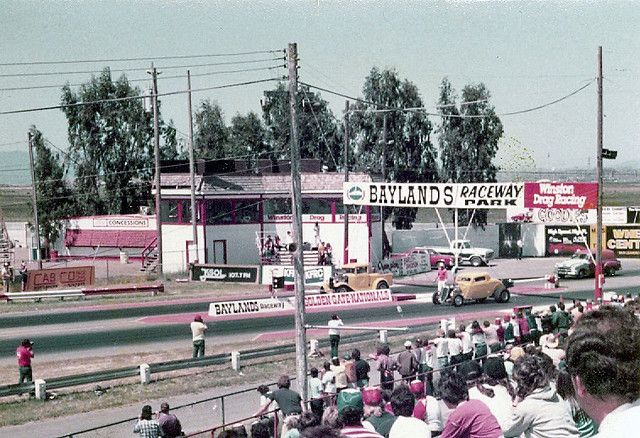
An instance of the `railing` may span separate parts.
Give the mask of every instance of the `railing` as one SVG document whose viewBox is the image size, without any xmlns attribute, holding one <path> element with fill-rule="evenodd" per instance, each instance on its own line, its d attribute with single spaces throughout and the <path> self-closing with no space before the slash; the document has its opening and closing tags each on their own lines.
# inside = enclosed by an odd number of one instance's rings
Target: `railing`
<svg viewBox="0 0 640 438">
<path fill-rule="evenodd" d="M 142 258 L 142 266 L 143 268 L 147 267 L 145 265 L 148 258 L 151 253 L 156 249 L 157 245 L 157 237 L 156 237 L 143 249 L 141 254 Z"/>
<path fill-rule="evenodd" d="M 105 295 L 129 293 L 151 292 L 152 294 L 164 292 L 164 284 L 159 283 L 144 285 L 132 285 L 112 287 L 89 288 L 77 289 L 60 289 L 37 291 L 22 292 L 4 293 L 0 293 L 0 300 L 5 300 L 8 302 L 15 300 L 31 300 L 38 301 L 47 298 L 57 298 L 61 299 L 75 297 L 82 297 L 96 295 Z"/>
</svg>

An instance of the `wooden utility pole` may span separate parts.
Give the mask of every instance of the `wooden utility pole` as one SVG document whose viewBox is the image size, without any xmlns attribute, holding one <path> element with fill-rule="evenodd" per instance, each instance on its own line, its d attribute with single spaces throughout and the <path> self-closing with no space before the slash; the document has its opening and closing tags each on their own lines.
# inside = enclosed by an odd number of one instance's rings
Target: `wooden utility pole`
<svg viewBox="0 0 640 438">
<path fill-rule="evenodd" d="M 344 126 L 344 134 L 345 138 L 344 151 L 344 166 L 345 182 L 349 182 L 349 166 L 348 164 L 349 154 L 349 102 L 348 99 L 345 103 Z M 347 204 L 343 202 L 344 214 L 344 251 L 343 264 L 349 263 L 349 218 L 348 220 L 349 213 Z"/>
<path fill-rule="evenodd" d="M 192 240 L 196 253 L 195 260 L 199 260 L 199 250 L 197 230 L 197 219 L 198 219 L 195 194 L 195 167 L 194 158 L 193 135 L 192 101 L 191 82 L 190 71 L 187 69 L 188 95 L 188 107 L 189 129 L 189 153 L 190 175 L 190 195 L 191 205 L 192 227 Z"/>
<path fill-rule="evenodd" d="M 597 215 L 596 234 L 596 249 L 595 290 L 594 297 L 596 302 L 602 298 L 602 284 L 604 278 L 602 274 L 602 231 L 603 223 L 602 214 L 603 192 L 603 179 L 602 175 L 603 153 L 603 74 L 602 47 L 598 46 L 597 70 L 597 92 L 598 98 L 597 143 L 596 172 L 598 187 Z"/>
<path fill-rule="evenodd" d="M 32 199 L 34 211 L 34 223 L 36 238 L 36 247 L 37 253 L 36 258 L 38 269 L 42 269 L 42 262 L 40 233 L 37 200 L 36 180 L 35 173 L 33 151 L 33 146 L 32 135 L 30 131 L 28 134 L 28 144 L 30 164 L 30 170 L 32 182 Z"/>
<path fill-rule="evenodd" d="M 289 80 L 288 84 L 291 134 L 290 144 L 292 192 L 292 231 L 295 248 L 293 256 L 294 268 L 294 278 L 296 309 L 295 314 L 296 344 L 296 358 L 297 380 L 300 393 L 303 400 L 307 400 L 307 367 L 304 293 L 304 272 L 302 242 L 303 242 L 301 209 L 302 203 L 300 166 L 300 156 L 297 119 L 297 91 L 298 87 L 297 66 L 298 60 L 296 43 L 288 43 L 288 66 Z"/>
<path fill-rule="evenodd" d="M 157 85 L 157 77 L 158 73 L 156 68 L 152 65 L 151 70 L 153 86 L 152 94 L 154 129 L 154 156 L 155 178 L 156 193 L 155 196 L 155 208 L 156 222 L 158 259 L 157 260 L 157 272 L 161 277 L 163 274 L 163 262 L 162 239 L 161 206 L 161 180 L 160 173 L 161 169 L 160 162 L 160 154 L 158 116 L 158 105 L 157 96 L 158 92 Z"/>
<path fill-rule="evenodd" d="M 386 182 L 386 169 L 387 147 L 387 113 L 386 110 L 383 114 L 383 122 L 382 143 L 383 141 L 382 150 L 382 160 L 381 169 L 383 182 Z M 388 241 L 386 238 L 385 223 L 385 208 L 381 206 L 380 208 L 381 218 L 383 254 L 383 259 L 386 256 L 385 251 L 385 240 Z"/>
</svg>

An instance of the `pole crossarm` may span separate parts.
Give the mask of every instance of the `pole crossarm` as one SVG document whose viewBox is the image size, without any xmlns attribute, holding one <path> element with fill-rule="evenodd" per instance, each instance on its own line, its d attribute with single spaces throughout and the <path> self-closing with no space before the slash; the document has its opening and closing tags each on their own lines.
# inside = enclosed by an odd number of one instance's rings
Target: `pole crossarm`
<svg viewBox="0 0 640 438">
<path fill-rule="evenodd" d="M 400 331 L 405 332 L 410 329 L 407 327 L 399 327 L 401 328 L 394 327 L 388 328 L 390 327 L 374 327 L 352 326 L 339 326 L 338 329 L 341 330 L 363 330 L 378 331 L 382 330 L 393 331 Z M 305 329 L 322 329 L 337 328 L 326 325 L 305 325 Z"/>
</svg>

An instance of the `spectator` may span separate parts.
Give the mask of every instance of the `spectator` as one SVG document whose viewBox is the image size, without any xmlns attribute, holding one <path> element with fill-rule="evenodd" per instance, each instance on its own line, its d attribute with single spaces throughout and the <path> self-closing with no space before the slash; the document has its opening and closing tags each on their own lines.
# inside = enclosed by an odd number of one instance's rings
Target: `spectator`
<svg viewBox="0 0 640 438">
<path fill-rule="evenodd" d="M 366 360 L 362 359 L 360 352 L 357 348 L 353 348 L 351 355 L 355 361 L 356 377 L 356 386 L 359 388 L 365 387 L 369 385 L 369 375 L 370 367 Z"/>
<path fill-rule="evenodd" d="M 331 362 L 325 361 L 323 365 L 324 372 L 322 378 L 322 384 L 324 393 L 324 397 L 326 405 L 333 405 L 335 402 L 335 397 L 337 392 L 336 381 L 336 377 L 331 368 Z"/>
<path fill-rule="evenodd" d="M 544 311 L 541 318 L 541 326 L 543 334 L 553 333 L 553 325 L 552 318 L 553 320 L 553 315 L 556 311 L 556 307 L 552 305 L 549 309 Z"/>
<path fill-rule="evenodd" d="M 302 399 L 298 393 L 290 389 L 290 378 L 286 375 L 282 375 L 277 382 L 278 390 L 266 394 L 266 398 L 270 401 L 262 406 L 254 416 L 259 417 L 266 412 L 273 401 L 277 402 L 284 418 L 281 434 L 284 435 L 289 428 L 289 424 L 292 416 L 295 420 L 304 411 L 304 407 Z"/>
<path fill-rule="evenodd" d="M 463 347 L 462 340 L 457 337 L 455 330 L 451 329 L 447 333 L 448 339 L 449 363 L 451 366 L 464 362 L 464 357 L 462 351 Z"/>
<path fill-rule="evenodd" d="M 640 322 L 637 317 L 627 309 L 621 309 L 611 306 L 605 306 L 597 310 L 586 313 L 581 317 L 567 343 L 567 369 L 571 376 L 578 404 L 599 426 L 599 438 L 629 437 L 638 435 L 638 418 L 640 418 Z"/>
<path fill-rule="evenodd" d="M 474 358 L 478 360 L 483 360 L 487 353 L 488 349 L 487 348 L 486 338 L 484 332 L 477 321 L 473 321 L 471 327 L 471 337 L 472 343 L 474 347 Z"/>
<path fill-rule="evenodd" d="M 445 336 L 443 329 L 439 329 L 435 331 L 437 337 L 429 341 L 429 343 L 435 345 L 436 347 L 437 369 L 442 369 L 447 367 L 449 363 L 448 354 L 448 340 Z"/>
<path fill-rule="evenodd" d="M 557 391 L 564 401 L 565 407 L 575 422 L 580 437 L 585 438 L 591 437 L 595 435 L 597 431 L 597 428 L 594 422 L 579 406 L 575 398 L 575 392 L 570 374 L 565 370 L 559 370 L 556 382 Z"/>
<path fill-rule="evenodd" d="M 33 381 L 31 360 L 34 356 L 33 347 L 33 343 L 28 339 L 24 339 L 18 347 L 16 353 L 19 369 L 19 379 L 18 384 L 21 384 L 26 381 L 28 383 Z"/>
<path fill-rule="evenodd" d="M 369 430 L 363 425 L 362 420 L 364 413 L 364 409 L 363 402 L 360 390 L 354 389 L 349 389 L 344 391 L 339 395 L 337 404 L 339 415 L 339 420 L 342 426 L 341 433 L 343 437 L 372 438 L 382 438 L 382 436 L 373 430 Z M 370 428 L 374 429 L 371 425 L 367 423 Z"/>
<path fill-rule="evenodd" d="M 340 338 L 340 327 L 344 325 L 342 320 L 338 316 L 337 314 L 333 314 L 331 318 L 328 322 L 329 327 L 328 332 L 331 348 L 331 357 L 338 357 L 338 353 Z"/>
<path fill-rule="evenodd" d="M 391 428 L 396 419 L 395 416 L 384 409 L 385 405 L 382 396 L 382 391 L 376 387 L 363 388 L 364 417 L 366 421 L 362 423 L 368 423 L 372 425 L 375 431 L 386 438 L 389 434 Z"/>
<path fill-rule="evenodd" d="M 553 360 L 553 363 L 557 368 L 559 364 L 564 358 L 565 356 L 565 351 L 561 348 L 559 348 L 559 335 L 547 334 L 548 335 L 543 335 L 540 339 L 541 348 L 540 352 L 548 356 Z"/>
<path fill-rule="evenodd" d="M 504 332 L 504 339 L 505 345 L 511 344 L 515 344 L 517 339 L 520 335 L 518 326 L 511 321 L 511 315 L 504 315 L 503 319 L 504 323 L 503 322 Z"/>
<path fill-rule="evenodd" d="M 308 396 L 310 400 L 309 403 L 311 411 L 320 419 L 322 416 L 324 408 L 323 390 L 323 386 L 322 382 L 319 377 L 319 370 L 315 367 L 310 368 L 310 377 L 308 381 Z"/>
<path fill-rule="evenodd" d="M 483 373 L 473 386 L 469 387 L 469 400 L 479 400 L 485 403 L 498 422 L 502 430 L 506 429 L 510 423 L 512 412 L 512 406 L 515 396 L 515 392 L 509 380 L 502 358 L 494 357 L 489 357 L 485 362 L 483 368 Z"/>
<path fill-rule="evenodd" d="M 526 355 L 516 361 L 512 379 L 516 382 L 516 405 L 513 411 L 511 423 L 504 431 L 504 437 L 519 437 L 522 433 L 527 436 L 560 438 L 569 437 L 577 437 L 578 433 L 573 420 L 564 408 L 563 400 L 557 395 L 555 387 L 551 386 L 541 359 L 531 355 Z"/>
<path fill-rule="evenodd" d="M 19 272 L 21 281 L 21 289 L 22 291 L 26 291 L 27 282 L 28 278 L 28 271 L 27 266 L 24 260 L 21 263 Z"/>
<path fill-rule="evenodd" d="M 424 394 L 424 383 L 419 380 L 411 382 L 410 388 L 417 400 L 413 412 L 413 417 L 425 422 L 430 430 L 433 436 L 439 435 L 442 430 L 442 417 L 439 401 L 432 396 Z"/>
<path fill-rule="evenodd" d="M 273 436 L 272 430 L 273 426 L 268 424 L 263 421 L 256 421 L 251 426 L 251 438 L 272 438 Z"/>
<path fill-rule="evenodd" d="M 500 318 L 496 318 L 494 322 L 494 324 L 496 328 L 496 334 L 501 348 L 503 348 L 505 344 L 505 330 L 503 326 L 502 325 L 502 321 Z"/>
<path fill-rule="evenodd" d="M 564 303 L 560 302 L 557 307 L 557 311 L 552 314 L 552 323 L 555 334 L 560 334 L 562 338 L 566 337 L 568 331 L 572 323 L 570 314 L 565 311 Z"/>
<path fill-rule="evenodd" d="M 337 357 L 332 357 L 331 371 L 335 374 L 336 387 L 336 391 L 339 392 L 344 389 L 348 388 L 348 381 L 345 367 L 340 363 L 340 359 Z"/>
<path fill-rule="evenodd" d="M 529 330 L 529 324 L 522 311 L 519 311 L 516 318 L 516 322 L 518 326 L 520 333 L 520 343 L 527 343 L 530 341 Z"/>
<path fill-rule="evenodd" d="M 163 402 L 157 415 L 157 419 L 164 436 L 168 438 L 175 438 L 184 435 L 181 424 L 177 417 L 169 412 L 169 405 L 167 402 Z"/>
<path fill-rule="evenodd" d="M 318 265 L 324 265 L 325 263 L 325 247 L 324 242 L 319 242 L 321 243 L 317 246 L 318 258 Z"/>
<path fill-rule="evenodd" d="M 437 288 L 439 301 L 444 304 L 448 297 L 448 289 L 447 284 L 448 274 L 444 264 L 439 264 L 436 276 Z"/>
<path fill-rule="evenodd" d="M 506 349 L 508 353 L 508 355 L 505 361 L 505 369 L 507 370 L 507 374 L 511 377 L 513 373 L 513 369 L 517 360 L 525 355 L 524 349 L 520 346 L 512 347 L 514 346 L 507 345 Z"/>
<path fill-rule="evenodd" d="M 341 438 L 340 430 L 335 428 L 330 427 L 325 425 L 307 428 L 301 433 L 300 438 Z"/>
<path fill-rule="evenodd" d="M 396 367 L 396 363 L 389 357 L 390 349 L 388 345 L 382 345 L 377 347 L 375 356 L 372 357 L 376 359 L 376 368 L 380 374 L 380 383 L 382 389 L 393 389 L 394 383 L 394 371 Z"/>
<path fill-rule="evenodd" d="M 315 222 L 314 229 L 313 227 L 314 235 L 314 242 L 317 247 L 319 247 L 320 246 L 322 242 L 320 236 L 320 228 L 318 222 Z"/>
<path fill-rule="evenodd" d="M 532 314 L 531 309 L 525 309 L 525 317 L 527 321 L 529 330 L 529 336 L 531 341 L 533 341 L 536 346 L 539 346 L 539 339 L 541 335 L 541 330 L 538 324 L 536 317 Z"/>
<path fill-rule="evenodd" d="M 412 345 L 411 341 L 407 340 L 404 344 L 405 350 L 400 353 L 399 354 L 396 361 L 398 371 L 404 380 L 408 383 L 415 379 L 416 372 L 418 368 L 418 362 L 412 350 Z"/>
<path fill-rule="evenodd" d="M 271 391 L 267 385 L 259 385 L 257 388 L 257 392 L 261 393 L 259 407 L 261 408 L 265 405 L 270 405 L 270 410 L 269 408 L 270 413 L 263 415 L 263 416 L 270 420 L 272 424 L 277 417 L 274 411 L 277 411 L 279 408 L 278 403 L 269 399 L 266 395 Z"/>
<path fill-rule="evenodd" d="M 341 427 L 338 417 L 338 411 L 337 406 L 333 405 L 325 408 L 323 414 L 321 421 L 321 424 L 336 430 L 339 430 Z"/>
<path fill-rule="evenodd" d="M 343 364 L 345 368 L 345 372 L 347 376 L 348 387 L 355 387 L 357 379 L 356 378 L 355 366 L 355 362 L 352 358 L 350 353 L 345 353 L 344 358 L 345 362 Z"/>
<path fill-rule="evenodd" d="M 462 343 L 462 347 L 463 361 L 467 361 L 473 359 L 473 345 L 471 340 L 471 336 L 466 330 L 465 325 L 460 325 L 459 330 L 457 336 L 461 339 Z"/>
<path fill-rule="evenodd" d="M 156 438 L 164 436 L 163 432 L 157 420 L 152 418 L 153 413 L 151 405 L 145 405 L 142 409 L 141 413 L 137 422 L 133 430 L 134 433 L 139 433 L 141 438 Z"/>
<path fill-rule="evenodd" d="M 196 315 L 193 322 L 191 322 L 190 326 L 192 333 L 193 348 L 192 355 L 193 358 L 203 357 L 205 354 L 205 331 L 209 329 L 203 322 L 201 315 Z"/>
<path fill-rule="evenodd" d="M 483 330 L 485 334 L 486 339 L 486 343 L 490 350 L 494 345 L 500 345 L 500 342 L 497 331 L 497 325 L 491 325 L 489 321 L 485 320 L 483 323 Z"/>
<path fill-rule="evenodd" d="M 431 431 L 425 422 L 413 417 L 413 411 L 415 404 L 415 397 L 407 386 L 403 384 L 396 387 L 391 396 L 391 403 L 394 413 L 397 417 L 389 432 L 389 438 L 403 438 L 414 437 L 431 438 Z"/>
<path fill-rule="evenodd" d="M 320 425 L 320 417 L 317 417 L 313 412 L 307 411 L 301 414 L 296 423 L 294 427 L 288 430 L 286 434 L 281 434 L 282 438 L 299 438 L 302 431 L 308 428 L 314 427 Z"/>
<path fill-rule="evenodd" d="M 5 292 L 9 292 L 10 290 L 11 277 L 12 277 L 10 264 L 9 262 L 5 262 L 2 267 L 0 274 L 2 277 Z"/>
<path fill-rule="evenodd" d="M 479 438 L 495 438 L 502 437 L 502 433 L 498 422 L 489 409 L 482 401 L 476 400 L 469 400 L 467 385 L 464 378 L 458 373 L 451 372 L 443 375 L 440 382 L 440 391 L 443 400 L 447 407 L 454 410 L 449 415 L 447 422 L 441 435 L 442 438 L 458 437 Z"/>
</svg>

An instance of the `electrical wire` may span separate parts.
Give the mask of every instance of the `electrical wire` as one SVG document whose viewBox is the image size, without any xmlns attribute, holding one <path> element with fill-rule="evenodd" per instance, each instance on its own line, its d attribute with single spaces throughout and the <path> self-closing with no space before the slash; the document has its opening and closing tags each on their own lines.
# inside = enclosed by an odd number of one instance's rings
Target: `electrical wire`
<svg viewBox="0 0 640 438">
<path fill-rule="evenodd" d="M 319 129 L 326 148 L 333 162 L 336 169 L 338 168 L 338 164 L 328 143 L 323 129 L 316 115 L 311 102 L 304 88 L 302 90 L 308 103 L 315 121 Z"/>
<path fill-rule="evenodd" d="M 95 59 L 46 61 L 13 62 L 5 63 L 0 63 L 0 66 L 22 66 L 45 65 L 68 64 L 94 63 L 113 62 L 151 61 L 159 60 L 182 59 L 190 59 L 216 57 L 226 57 L 241 56 L 261 54 L 285 53 L 285 49 L 279 49 L 277 50 L 268 50 L 226 53 L 209 54 L 187 55 L 166 56 L 144 57 Z"/>
</svg>

